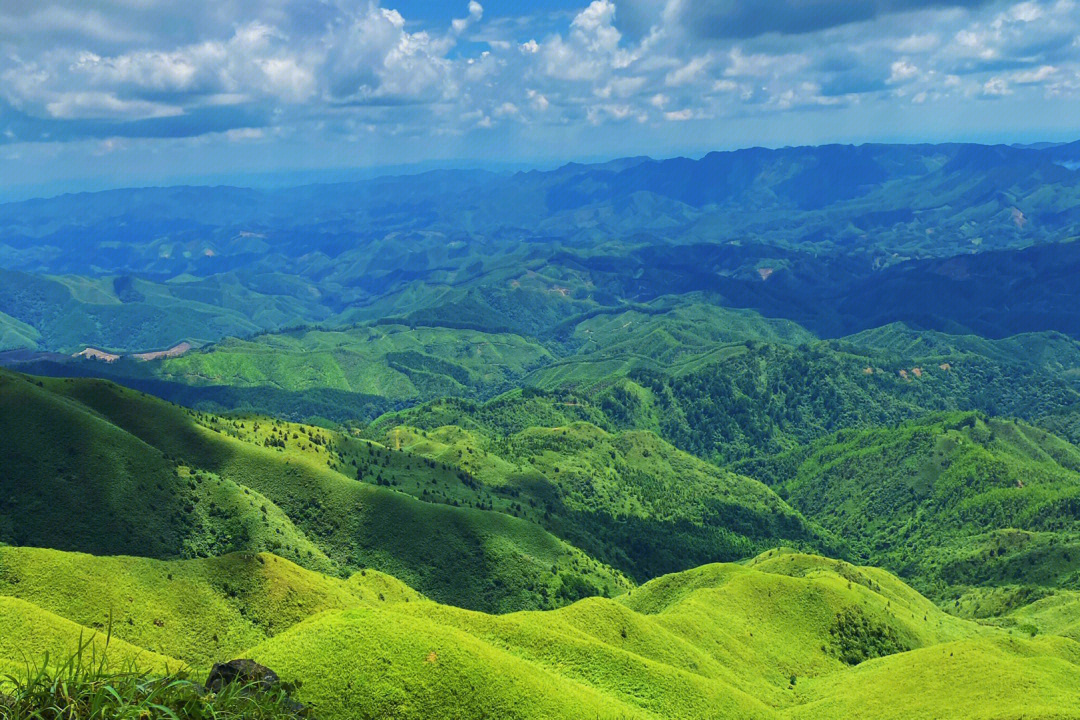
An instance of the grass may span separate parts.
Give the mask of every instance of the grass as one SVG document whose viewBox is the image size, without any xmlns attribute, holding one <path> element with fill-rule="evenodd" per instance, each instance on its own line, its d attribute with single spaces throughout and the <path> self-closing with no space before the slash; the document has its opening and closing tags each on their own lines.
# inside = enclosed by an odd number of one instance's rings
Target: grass
<svg viewBox="0 0 1080 720">
<path fill-rule="evenodd" d="M 1063 440 L 1022 422 L 991 418 L 973 412 L 933 415 L 898 426 L 859 431 L 845 430 L 811 445 L 764 461 L 740 464 L 736 467 L 768 482 L 806 516 L 844 539 L 861 560 L 896 570 L 939 599 L 955 600 L 973 587 L 1027 586 L 1032 587 L 1072 587 L 1080 575 L 1079 528 L 1068 509 L 1080 499 L 1080 450 Z"/>
<path fill-rule="evenodd" d="M 305 684 L 301 695 L 328 717 L 528 717 L 694 718 L 711 717 L 860 717 L 862 701 L 871 709 L 861 716 L 908 717 L 932 708 L 953 717 L 996 717 L 997 676 L 986 668 L 1017 670 L 1028 662 L 1037 667 L 1027 683 L 1007 685 L 1010 708 L 1026 703 L 1066 718 L 1079 694 L 1068 678 L 1077 672 L 1080 646 L 1065 640 L 1035 642 L 951 617 L 886 573 L 800 554 L 774 553 L 750 566 L 712 565 L 654 581 L 615 601 L 593 598 L 553 612 L 490 616 L 422 603 L 330 613 L 313 618 L 254 649 L 255 657 L 293 677 L 319 678 Z M 851 666 L 837 646 L 837 625 L 845 613 L 861 613 L 865 627 L 903 639 L 904 650 Z M 936 673 L 943 676 L 928 694 L 918 683 Z M 952 664 L 947 653 L 969 652 L 971 661 Z M 863 632 L 848 641 L 872 645 L 873 632 Z M 953 701 L 950 686 L 964 686 L 963 701 Z"/>
<path fill-rule="evenodd" d="M 1059 591 L 1018 608 L 1002 618 L 996 622 L 1004 627 L 1015 628 L 1018 632 L 1033 635 L 1056 635 L 1066 637 L 1080 642 L 1080 591 Z"/>
<path fill-rule="evenodd" d="M 158 374 L 163 378 L 194 384 L 249 386 L 266 385 L 289 391 L 325 388 L 386 397 L 396 401 L 411 401 L 439 396 L 494 394 L 533 368 L 551 360 L 550 353 L 534 341 L 510 334 L 493 334 L 467 330 L 381 325 L 337 331 L 305 330 L 290 333 L 259 335 L 249 340 L 227 339 L 207 349 L 161 362 Z"/>
<path fill-rule="evenodd" d="M 307 717 L 306 711 L 289 697 L 287 686 L 264 689 L 256 684 L 231 683 L 209 693 L 185 672 L 154 674 L 133 661 L 120 666 L 115 660 L 115 654 L 99 648 L 95 637 L 80 643 L 75 651 L 58 662 L 51 662 L 48 653 L 42 656 L 38 665 L 28 664 L 0 679 L 0 718 L 7 720 L 200 720 L 279 720 Z"/>
<path fill-rule="evenodd" d="M 0 593 L 15 602 L 24 602 L 102 633 L 111 625 L 113 638 L 157 651 L 204 671 L 215 661 L 231 657 L 316 613 L 384 602 L 419 600 L 421 596 L 399 581 L 372 570 L 364 570 L 345 580 L 308 570 L 271 554 L 238 553 L 215 558 L 174 561 L 129 557 L 102 557 L 44 549 L 0 547 Z"/>
<path fill-rule="evenodd" d="M 368 439 L 261 417 L 208 418 L 215 429 L 248 442 L 276 448 L 282 456 L 311 459 L 371 483 L 393 488 L 427 502 L 495 511 L 533 522 L 606 563 L 640 580 L 711 561 L 740 559 L 781 543 L 824 546 L 816 532 L 770 490 L 756 481 L 727 472 L 673 448 L 650 431 L 611 433 L 582 420 L 555 427 L 531 427 L 509 435 L 486 435 L 493 430 L 450 425 L 427 429 L 394 423 L 416 419 L 428 428 L 434 419 L 419 411 L 386 418 L 366 432 Z M 448 419 L 453 409 L 437 407 L 433 418 Z M 464 412 L 457 418 L 467 426 L 477 427 Z M 562 407 L 578 408 L 568 399 Z"/>
<path fill-rule="evenodd" d="M 426 502 L 377 484 L 357 481 L 355 470 L 345 475 L 341 463 L 310 451 L 287 452 L 214 429 L 221 426 L 168 403 L 98 380 L 35 380 L 0 372 L 0 424 L 9 439 L 0 452 L 9 473 L 0 478 L 0 540 L 16 545 L 48 546 L 85 552 L 171 558 L 211 556 L 236 551 L 273 551 L 307 568 L 344 575 L 367 567 L 390 573 L 439 601 L 493 611 L 557 606 L 589 593 L 619 594 L 629 583 L 618 573 L 527 520 L 492 511 Z"/>
<path fill-rule="evenodd" d="M 81 647 L 107 651 L 111 671 L 82 679 L 71 698 L 98 697 L 100 686 L 111 685 L 133 707 L 144 690 L 175 682 L 179 701 L 212 661 L 248 656 L 277 672 L 319 719 L 496 717 L 501 718 L 764 718 L 930 717 L 989 718 L 1020 716 L 1018 708 L 1032 707 L 1037 717 L 1069 717 L 1080 696 L 1073 680 L 1080 669 L 1080 642 L 1049 634 L 1033 638 L 1024 629 L 990 627 L 949 615 L 888 572 L 788 550 L 769 551 L 744 564 L 712 564 L 655 579 L 616 599 L 590 598 L 556 610 L 491 615 L 434 603 L 391 578 L 368 571 L 343 580 L 310 572 L 270 555 L 184 561 L 100 557 L 9 547 L 1 557 L 6 580 L 0 589 L 7 615 L 0 654 L 4 669 L 25 669 L 24 651 L 31 650 L 38 669 L 44 656 L 66 658 Z M 29 683 L 9 697 L 50 697 L 41 690 L 65 672 L 62 664 L 47 664 L 46 683 Z M 35 617 L 48 618 L 52 641 L 33 641 L 23 628 Z M 97 630 L 83 623 L 105 619 L 106 605 L 118 601 L 113 624 Z M 233 630 L 229 642 L 215 645 L 207 635 L 213 629 Z M 200 694 L 187 700 L 218 701 Z"/>
</svg>

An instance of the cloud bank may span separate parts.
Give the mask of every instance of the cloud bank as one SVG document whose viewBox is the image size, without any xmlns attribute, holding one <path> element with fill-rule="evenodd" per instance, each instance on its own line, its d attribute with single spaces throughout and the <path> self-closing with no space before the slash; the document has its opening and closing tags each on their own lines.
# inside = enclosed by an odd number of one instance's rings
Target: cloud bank
<svg viewBox="0 0 1080 720">
<path fill-rule="evenodd" d="M 706 143 L 723 136 L 723 128 L 762 119 L 780 135 L 786 126 L 859 127 L 859 137 L 872 136 L 871 118 L 907 113 L 917 105 L 932 127 L 963 133 L 966 114 L 997 112 L 1022 124 L 1021 109 L 1034 103 L 1066 113 L 1080 94 L 1080 9 L 1073 0 L 1031 0 L 1012 4 L 985 0 L 668 0 L 604 0 L 538 3 L 533 15 L 498 14 L 478 0 L 459 2 L 448 18 L 435 11 L 439 5 L 413 1 L 407 10 L 367 0 L 223 0 L 213 3 L 178 3 L 150 0 L 9 0 L 0 7 L 0 143 L 14 148 L 75 143 L 92 152 L 131 146 L 116 139 L 252 144 L 312 141 L 313 145 L 372 142 L 432 147 L 447 140 L 501 133 L 503 148 L 538 139 L 571 155 L 589 156 L 588 128 L 614 128 L 643 152 L 689 139 L 682 127 L 697 124 Z M 782 136 L 762 139 L 779 145 Z"/>
</svg>

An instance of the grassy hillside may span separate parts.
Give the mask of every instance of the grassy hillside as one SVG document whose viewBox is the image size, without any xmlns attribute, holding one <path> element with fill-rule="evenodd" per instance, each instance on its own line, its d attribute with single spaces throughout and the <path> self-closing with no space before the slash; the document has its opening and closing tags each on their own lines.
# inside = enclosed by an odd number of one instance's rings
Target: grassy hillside
<svg viewBox="0 0 1080 720">
<path fill-rule="evenodd" d="M 42 382 L 0 371 L 0 430 L 6 440 L 0 448 L 0 462 L 6 470 L 0 478 L 0 542 L 108 554 L 136 554 L 151 557 L 189 557 L 215 555 L 241 549 L 272 550 L 326 571 L 334 565 L 272 502 L 253 490 L 230 479 L 180 462 L 106 420 L 92 409 L 52 390 L 66 381 Z M 138 401 L 135 393 L 117 387 L 116 391 Z"/>
<path fill-rule="evenodd" d="M 384 418 L 382 443 L 460 471 L 456 482 L 433 483 L 386 466 L 380 475 L 395 487 L 428 500 L 484 506 L 529 519 L 640 581 L 707 562 L 737 560 L 782 543 L 822 547 L 828 542 L 770 490 L 757 481 L 722 470 L 678 450 L 649 431 L 610 433 L 583 420 L 553 427 L 531 426 L 513 434 L 491 437 L 453 425 L 424 430 L 405 425 L 393 426 Z"/>
<path fill-rule="evenodd" d="M 40 333 L 32 327 L 0 311 L 0 350 L 17 349 L 34 349 L 38 347 L 40 337 Z"/>
<path fill-rule="evenodd" d="M 159 652 L 202 670 L 225 658 L 230 658 L 309 617 L 322 612 L 384 603 L 421 600 L 421 596 L 398 580 L 369 569 L 345 579 L 316 573 L 272 554 L 236 553 L 214 558 L 177 561 L 165 561 L 133 557 L 103 557 L 45 549 L 0 547 L 0 596 L 36 607 L 89 629 L 86 634 L 110 632 L 127 643 Z"/>
<path fill-rule="evenodd" d="M 0 269 L 0 328 L 0 350 L 28 347 L 77 353 L 87 346 L 134 351 L 171 347 L 184 339 L 215 340 L 227 335 L 244 335 L 264 330 L 324 319 L 329 314 L 307 293 L 289 293 L 280 287 L 261 293 L 244 286 L 235 275 L 224 274 L 208 278 L 178 277 L 168 282 L 154 282 L 123 275 L 112 277 L 91 277 L 71 275 L 46 276 Z"/>
<path fill-rule="evenodd" d="M 217 559 L 177 561 L 93 557 L 47 550 L 8 548 L 0 552 L 0 621 L 9 629 L 0 643 L 0 668 L 16 668 L 25 651 L 62 653 L 88 640 L 103 648 L 102 620 L 113 616 L 109 658 L 159 672 L 166 667 L 191 667 L 198 678 L 211 662 L 239 655 L 252 657 L 300 686 L 296 696 L 326 720 L 387 717 L 626 718 L 932 718 L 1070 717 L 1080 698 L 1074 680 L 1080 668 L 1080 643 L 1055 634 L 1030 638 L 1030 631 L 988 627 L 948 615 L 887 572 L 788 551 L 768 551 L 745 565 L 715 564 L 655 579 L 616 600 L 591 598 L 557 610 L 493 616 L 429 602 L 397 581 L 370 571 L 345 580 L 318 575 L 272 555 L 239 554 Z"/>
<path fill-rule="evenodd" d="M 163 558 L 213 555 L 239 550 L 274 550 L 307 567 L 348 572 L 368 567 L 390 572 L 440 601 L 497 611 L 560 605 L 589 593 L 617 594 L 627 585 L 620 575 L 529 521 L 496 512 L 429 503 L 334 470 L 333 461 L 244 441 L 199 423 L 188 411 L 103 381 L 35 380 L 4 372 L 0 377 L 0 401 L 7 403 L 0 417 L 9 440 L 0 451 L 13 472 L 5 475 L 0 528 L 7 543 L 114 554 L 118 553 Z"/>
<path fill-rule="evenodd" d="M 832 341 L 808 346 L 761 345 L 750 343 L 724 358 L 678 373 L 639 371 L 618 382 L 597 385 L 594 400 L 617 427 L 652 428 L 679 448 L 718 462 L 731 461 L 763 453 L 776 453 L 839 430 L 895 423 L 936 410 L 974 410 L 1033 419 L 1076 404 L 1080 396 L 1069 380 L 1024 365 L 1005 363 L 979 355 L 963 354 L 930 360 L 901 356 L 855 355 Z"/>
<path fill-rule="evenodd" d="M 1015 628 L 1017 632 L 1033 635 L 1058 635 L 1080 642 L 1080 591 L 1059 591 L 1034 602 L 1020 607 L 997 621 L 1002 627 Z"/>
<path fill-rule="evenodd" d="M 861 431 L 843 431 L 806 447 L 767 459 L 737 464 L 738 469 L 769 483 L 802 512 L 839 536 L 865 561 L 889 567 L 937 594 L 954 595 L 969 586 L 1000 586 L 1012 584 L 1039 586 L 1073 585 L 1080 576 L 1079 527 L 1075 521 L 1075 509 L 1080 501 L 1080 451 L 1068 442 L 1024 423 L 991 418 L 973 413 L 934 415 L 898 426 Z"/>
<path fill-rule="evenodd" d="M 494 427 L 448 425 L 425 429 L 399 423 L 413 417 L 427 421 L 445 416 L 463 405 L 451 401 L 428 406 L 434 415 L 408 412 L 386 417 L 363 432 L 343 433 L 257 416 L 222 417 L 198 414 L 199 420 L 221 434 L 274 450 L 283 456 L 317 464 L 377 486 L 389 487 L 429 503 L 497 512 L 532 522 L 639 581 L 706 562 L 745 558 L 780 542 L 818 548 L 832 546 L 762 483 L 721 470 L 676 449 L 650 432 L 609 433 L 583 420 L 553 427 L 531 426 L 511 435 L 487 435 Z M 573 402 L 552 403 L 550 396 L 514 393 L 527 407 L 574 410 Z M 514 407 L 518 404 L 505 397 L 483 407 Z"/>
<path fill-rule="evenodd" d="M 495 394 L 531 369 L 551 360 L 550 354 L 535 342 L 515 335 L 435 328 L 409 328 L 402 326 L 378 326 L 339 331 L 308 330 L 274 335 L 261 335 L 245 341 L 230 338 L 203 351 L 163 361 L 157 374 L 163 379 L 197 385 L 270 386 L 291 392 L 320 388 L 385 397 L 395 402 L 425 400 L 438 396 L 470 396 Z"/>
<path fill-rule="evenodd" d="M 935 360 L 946 362 L 958 356 L 975 356 L 1004 364 L 1017 365 L 1076 380 L 1080 363 L 1080 343 L 1066 335 L 1054 332 L 1026 333 L 1000 339 L 989 339 L 974 335 L 958 335 L 926 330 L 915 330 L 901 323 L 894 323 L 843 338 L 840 342 L 844 347 L 852 346 L 864 352 L 883 357 L 894 356 L 925 359 L 924 364 L 931 364 Z"/>
<path fill-rule="evenodd" d="M 160 673 L 183 668 L 183 663 L 119 639 L 109 637 L 106 631 L 93 630 L 17 597 L 0 596 L 0 676 L 23 674 L 28 666 L 39 667 L 44 664 L 54 667 L 63 663 L 81 648 L 87 657 L 110 663 L 115 667 L 136 664 L 146 671 Z"/>
<path fill-rule="evenodd" d="M 123 620 L 113 627 L 119 654 L 156 642 L 162 654 L 137 656 L 150 666 L 167 658 L 186 658 L 200 673 L 214 656 L 228 657 L 236 643 L 251 639 L 255 645 L 239 652 L 273 668 L 287 681 L 301 683 L 296 696 L 327 720 L 394 717 L 607 718 L 931 718 L 1070 717 L 1080 697 L 1073 681 L 1080 666 L 1080 643 L 1059 636 L 1031 637 L 950 617 L 887 572 L 785 551 L 769 551 L 745 565 L 710 565 L 656 579 L 617 600 L 590 598 L 559 610 L 494 616 L 436 604 L 381 576 L 344 581 L 321 577 L 269 555 L 244 555 L 208 561 L 155 561 L 97 558 L 46 551 L 9 550 L 2 566 L 42 568 L 23 583 L 5 584 L 0 608 L 16 607 L 21 617 L 49 616 L 60 644 L 93 630 L 75 623 L 96 617 L 87 593 L 74 593 L 86 577 L 107 592 L 96 613 L 111 599 L 126 603 Z M 186 598 L 207 608 L 209 621 L 192 633 L 176 622 Z M 45 569 L 65 570 L 74 563 L 83 566 L 83 575 L 47 577 Z M 231 632 L 230 642 L 214 645 L 210 631 Z M 112 590 L 99 574 L 106 572 L 117 586 Z M 173 580 L 153 582 L 162 573 L 172 574 Z M 221 584 L 242 586 L 230 594 Z"/>
</svg>

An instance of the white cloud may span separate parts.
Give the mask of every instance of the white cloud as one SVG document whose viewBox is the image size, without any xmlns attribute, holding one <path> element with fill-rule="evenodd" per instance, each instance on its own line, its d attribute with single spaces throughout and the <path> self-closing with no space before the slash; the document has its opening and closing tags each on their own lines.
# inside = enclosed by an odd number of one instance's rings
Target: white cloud
<svg viewBox="0 0 1080 720">
<path fill-rule="evenodd" d="M 663 114 L 666 120 L 673 121 L 686 121 L 692 119 L 694 115 L 693 111 L 688 108 L 677 111 L 670 111 Z"/>
<path fill-rule="evenodd" d="M 260 128 L 238 128 L 225 131 L 226 138 L 231 142 L 239 142 L 259 140 L 265 138 L 265 131 Z"/>
<path fill-rule="evenodd" d="M 907 54 L 919 54 L 928 52 L 935 49 L 940 45 L 941 41 L 940 37 L 935 33 L 926 33 L 924 34 L 916 34 L 910 35 L 898 41 L 894 44 L 894 48 L 898 53 Z"/>
<path fill-rule="evenodd" d="M 735 47 L 728 54 L 729 65 L 724 71 L 724 75 L 730 77 L 763 77 L 767 75 L 786 75 L 798 73 L 805 68 L 809 61 L 805 55 L 799 54 L 789 54 L 779 55 L 764 53 L 744 54 L 741 48 Z"/>
<path fill-rule="evenodd" d="M 533 89 L 529 89 L 527 92 L 527 96 L 530 101 L 531 106 L 536 110 L 540 112 L 546 112 L 550 106 L 550 103 L 546 96 Z"/>
<path fill-rule="evenodd" d="M 916 76 L 918 72 L 918 68 L 906 60 L 897 60 L 890 65 L 890 75 L 887 81 L 892 84 L 905 82 Z"/>
<path fill-rule="evenodd" d="M 471 0 L 468 5 L 468 13 L 467 17 L 453 19 L 451 25 L 453 31 L 459 34 L 465 31 L 471 25 L 481 20 L 483 15 L 483 8 L 481 4 L 475 0 Z"/>
<path fill-rule="evenodd" d="M 1010 18 L 1016 21 L 1025 22 L 1033 22 L 1040 19 L 1044 16 L 1043 10 L 1039 3 L 1030 1 L 1026 2 L 1022 2 L 1011 7 L 1009 11 Z"/>
<path fill-rule="evenodd" d="M 1039 0 L 944 10 L 932 8 L 818 32 L 741 36 L 698 34 L 683 22 L 698 0 L 579 0 L 572 13 L 486 17 L 482 1 L 451 0 L 457 18 L 426 24 L 376 0 L 226 0 L 216 3 L 156 3 L 149 0 L 20 0 L 17 14 L 12 3 L 0 3 L 0 97 L 28 118 L 73 121 L 106 119 L 117 123 L 155 121 L 183 115 L 213 114 L 216 141 L 240 138 L 264 121 L 264 141 L 286 136 L 279 129 L 306 122 L 353 139 L 376 131 L 400 137 L 452 136 L 487 127 L 567 128 L 582 123 L 701 119 L 732 120 L 810 107 L 855 107 L 865 96 L 892 103 L 964 102 L 978 96 L 1044 99 L 1080 95 L 1080 15 L 1073 0 Z M 168 125 L 198 127 L 196 121 Z"/>
<path fill-rule="evenodd" d="M 1050 65 L 1045 65 L 1036 69 L 1014 73 L 1011 78 L 1012 82 L 1019 84 L 1031 84 L 1042 83 L 1054 77 L 1058 72 L 1058 68 Z"/>
<path fill-rule="evenodd" d="M 596 80 L 610 70 L 627 68 L 636 58 L 621 46 L 622 35 L 614 26 L 615 5 L 609 0 L 594 0 L 591 4 L 575 16 L 570 25 L 570 32 L 566 38 L 556 35 L 536 49 L 543 55 L 545 73 L 553 78 L 572 81 Z"/>
<path fill-rule="evenodd" d="M 707 55 L 703 55 L 693 58 L 681 67 L 668 73 L 665 78 L 665 84 L 671 87 L 684 86 L 698 81 L 712 62 L 711 56 Z"/>
<path fill-rule="evenodd" d="M 983 95 L 990 96 L 998 97 L 1012 94 L 1012 91 L 1005 79 L 1000 77 L 993 77 L 985 82 L 983 86 Z"/>
<path fill-rule="evenodd" d="M 54 99 L 46 102 L 45 107 L 51 117 L 63 119 L 145 119 L 177 116 L 183 114 L 183 109 L 179 107 L 150 101 L 121 99 L 112 94 L 99 92 L 67 92 L 57 94 Z"/>
</svg>

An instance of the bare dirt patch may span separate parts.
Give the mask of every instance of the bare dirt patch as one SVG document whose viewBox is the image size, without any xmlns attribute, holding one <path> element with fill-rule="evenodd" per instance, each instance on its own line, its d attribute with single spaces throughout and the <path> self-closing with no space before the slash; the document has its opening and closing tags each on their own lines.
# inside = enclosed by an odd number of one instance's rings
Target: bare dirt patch
<svg viewBox="0 0 1080 720">
<path fill-rule="evenodd" d="M 73 357 L 81 357 L 94 360 L 103 361 L 107 363 L 113 363 L 120 359 L 121 355 L 110 353 L 96 348 L 88 347 L 82 351 L 74 354 Z"/>
<path fill-rule="evenodd" d="M 166 350 L 134 354 L 133 357 L 143 361 L 149 361 L 161 359 L 178 357 L 186 353 L 192 349 L 192 345 L 187 342 L 182 342 Z"/>
</svg>

